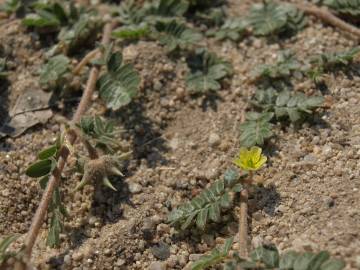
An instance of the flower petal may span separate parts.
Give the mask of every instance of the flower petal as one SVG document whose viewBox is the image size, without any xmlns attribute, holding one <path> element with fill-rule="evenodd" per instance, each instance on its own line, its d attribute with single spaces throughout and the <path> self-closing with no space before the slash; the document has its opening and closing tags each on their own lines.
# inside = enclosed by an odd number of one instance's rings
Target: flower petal
<svg viewBox="0 0 360 270">
<path fill-rule="evenodd" d="M 250 152 L 251 161 L 252 160 L 254 164 L 255 164 L 259 161 L 261 157 L 262 149 L 260 147 L 255 146 L 251 147 L 251 148 L 249 152 Z"/>
<path fill-rule="evenodd" d="M 263 155 L 262 154 L 260 159 L 256 164 L 256 169 L 260 169 L 266 162 L 267 161 L 267 157 Z"/>
</svg>

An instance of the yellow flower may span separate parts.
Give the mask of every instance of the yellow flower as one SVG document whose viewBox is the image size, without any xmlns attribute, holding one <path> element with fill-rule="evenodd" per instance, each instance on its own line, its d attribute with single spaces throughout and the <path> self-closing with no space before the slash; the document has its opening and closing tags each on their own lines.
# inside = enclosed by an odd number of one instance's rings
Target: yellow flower
<svg viewBox="0 0 360 270">
<path fill-rule="evenodd" d="M 233 160 L 234 164 L 246 171 L 254 171 L 259 169 L 264 165 L 267 160 L 267 157 L 261 154 L 263 150 L 259 147 L 254 146 L 249 149 L 242 147 L 240 149 L 239 156 Z"/>
</svg>

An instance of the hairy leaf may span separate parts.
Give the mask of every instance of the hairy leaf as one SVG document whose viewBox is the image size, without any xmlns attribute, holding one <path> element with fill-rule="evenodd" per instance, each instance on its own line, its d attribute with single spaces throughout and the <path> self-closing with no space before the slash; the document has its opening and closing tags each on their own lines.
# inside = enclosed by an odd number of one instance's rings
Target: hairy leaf
<svg viewBox="0 0 360 270">
<path fill-rule="evenodd" d="M 248 20 L 253 29 L 254 35 L 264 36 L 278 34 L 282 33 L 289 30 L 294 31 L 302 28 L 305 24 L 303 13 L 291 5 L 282 4 L 278 4 L 268 1 L 261 4 L 254 4 L 251 9 L 249 15 Z"/>
<path fill-rule="evenodd" d="M 228 75 L 230 75 L 232 71 L 231 67 L 229 63 L 217 57 L 214 53 L 210 53 L 205 50 L 197 50 L 196 54 L 188 58 L 188 64 L 190 68 L 191 73 L 187 75 L 186 81 L 189 91 L 195 93 L 205 93 L 211 90 L 213 91 L 218 90 L 221 88 L 220 82 L 219 81 Z"/>
<path fill-rule="evenodd" d="M 62 55 L 57 55 L 57 56 L 50 58 L 48 62 L 42 67 L 40 74 L 40 83 L 42 87 L 49 89 L 55 89 L 60 87 L 64 85 L 65 79 L 65 77 L 70 70 L 70 61 L 66 56 Z"/>
<path fill-rule="evenodd" d="M 140 82 L 140 78 L 138 74 L 131 65 L 122 63 L 122 55 L 119 53 L 115 53 L 111 55 L 108 64 L 108 71 L 99 78 L 97 83 L 100 96 L 104 101 L 109 109 L 117 110 L 126 105 L 130 103 L 131 101 L 137 94 Z"/>
<path fill-rule="evenodd" d="M 79 126 L 84 135 L 91 139 L 95 141 L 95 146 L 110 152 L 114 152 L 119 145 L 118 141 L 115 137 L 114 123 L 110 121 L 103 120 L 100 116 L 89 117 L 86 116 L 81 118 Z"/>
<path fill-rule="evenodd" d="M 317 253 L 312 253 L 308 252 L 304 253 L 298 253 L 293 251 L 289 251 L 281 255 L 280 256 L 275 246 L 261 246 L 252 251 L 249 259 L 241 258 L 235 253 L 232 259 L 226 263 L 224 269 L 229 270 L 235 270 L 241 267 L 242 269 L 273 270 L 281 269 L 279 270 L 340 270 L 346 266 L 343 261 L 335 259 L 331 259 L 328 252 L 324 251 Z"/>
<path fill-rule="evenodd" d="M 182 0 L 157 0 L 149 6 L 149 8 L 148 13 L 152 15 L 162 16 L 167 17 L 182 16 L 187 10 L 189 6 L 189 5 L 188 1 Z"/>
<path fill-rule="evenodd" d="M 251 112 L 246 114 L 246 121 L 240 125 L 240 129 L 241 133 L 240 140 L 241 145 L 245 147 L 251 147 L 256 145 L 260 146 L 264 144 L 265 140 L 271 137 L 273 133 L 271 130 L 272 126 L 270 122 L 274 115 L 274 113 L 269 112 L 259 113 L 255 112 Z"/>
<path fill-rule="evenodd" d="M 229 39 L 233 41 L 238 41 L 243 37 L 246 32 L 247 22 L 244 20 L 236 18 L 228 18 L 224 23 L 218 30 L 209 30 L 207 34 L 211 36 L 214 36 L 216 39 L 221 40 Z"/>
<path fill-rule="evenodd" d="M 58 36 L 59 41 L 59 45 L 66 54 L 72 54 L 76 52 L 85 46 L 95 42 L 97 37 L 97 33 L 101 30 L 102 22 L 98 19 L 93 16 L 87 14 L 83 14 L 74 24 L 68 27 L 62 29 Z"/>
<path fill-rule="evenodd" d="M 354 18 L 359 18 L 360 12 L 360 0 L 324 0 L 322 3 L 332 9 L 338 13 L 342 15 L 356 17 Z"/>
<path fill-rule="evenodd" d="M 198 228 L 203 230 L 210 219 L 215 222 L 220 221 L 221 213 L 223 211 L 230 207 L 233 197 L 228 193 L 233 192 L 239 192 L 243 190 L 243 186 L 239 182 L 240 178 L 238 174 L 233 172 L 233 170 L 229 170 L 224 174 L 224 179 L 215 181 L 209 188 L 204 190 L 190 201 L 173 210 L 168 217 L 168 222 L 172 224 L 180 224 L 183 231 L 195 222 Z M 236 191 L 232 188 L 237 185 Z"/>
<path fill-rule="evenodd" d="M 141 24 L 139 25 L 123 26 L 116 29 L 112 32 L 112 36 L 118 38 L 125 40 L 137 40 L 141 38 L 146 37 L 150 32 L 149 27 L 145 24 Z"/>
<path fill-rule="evenodd" d="M 322 96 L 307 96 L 300 92 L 292 92 L 285 90 L 279 93 L 271 88 L 264 90 L 257 90 L 253 104 L 266 110 L 270 112 L 274 112 L 276 117 L 279 118 L 287 117 L 293 122 L 297 122 L 302 120 L 308 114 L 310 114 L 318 107 L 323 103 L 324 99 Z"/>
<path fill-rule="evenodd" d="M 3 11 L 7 13 L 7 14 L 11 14 L 16 12 L 21 6 L 21 1 L 19 0 L 5 0 L 3 4 L 1 5 L 0 6 L 0 11 Z"/>
<path fill-rule="evenodd" d="M 225 241 L 225 245 L 222 249 L 214 248 L 209 255 L 205 255 L 201 257 L 198 261 L 194 262 L 191 266 L 191 270 L 202 270 L 206 269 L 211 266 L 213 266 L 221 262 L 227 257 L 233 243 L 233 238 L 231 237 Z"/>
<path fill-rule="evenodd" d="M 191 45 L 195 44 L 202 38 L 201 34 L 187 27 L 184 23 L 179 23 L 175 20 L 168 22 L 164 22 L 160 21 L 156 23 L 155 27 L 156 31 L 155 36 L 159 41 L 159 42 L 167 47 L 168 51 L 172 51 L 178 48 L 184 49 Z"/>
<path fill-rule="evenodd" d="M 254 78 L 257 79 L 267 78 L 272 79 L 276 79 L 289 77 L 293 72 L 300 70 L 301 67 L 299 62 L 295 58 L 293 53 L 289 51 L 282 51 L 278 56 L 277 62 L 273 64 L 269 64 L 258 66 L 254 73 Z"/>
</svg>

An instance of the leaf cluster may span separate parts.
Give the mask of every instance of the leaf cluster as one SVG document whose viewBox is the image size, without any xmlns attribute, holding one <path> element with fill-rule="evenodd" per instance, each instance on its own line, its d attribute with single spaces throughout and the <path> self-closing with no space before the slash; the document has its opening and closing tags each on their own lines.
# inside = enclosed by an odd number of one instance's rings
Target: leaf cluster
<svg viewBox="0 0 360 270">
<path fill-rule="evenodd" d="M 238 41 L 244 36 L 247 31 L 247 29 L 246 28 L 248 24 L 246 20 L 241 19 L 237 18 L 228 18 L 220 28 L 216 30 L 208 30 L 207 35 L 216 37 L 214 38 L 218 40 L 223 40 L 228 39 L 234 41 Z"/>
<path fill-rule="evenodd" d="M 298 122 L 304 120 L 305 116 L 310 114 L 323 103 L 324 99 L 322 96 L 307 96 L 303 93 L 286 90 L 279 92 L 272 88 L 264 89 L 258 89 L 255 95 L 255 98 L 252 102 L 254 105 L 268 112 L 273 112 L 277 118 L 289 118 L 291 122 Z"/>
<path fill-rule="evenodd" d="M 274 113 L 270 112 L 256 113 L 258 112 L 249 112 L 246 114 L 246 118 L 245 122 L 240 125 L 240 133 L 241 131 L 240 141 L 241 145 L 245 147 L 251 147 L 256 145 L 260 146 L 264 144 L 265 140 L 269 138 L 273 135 L 272 128 L 273 125 L 269 122 L 273 119 Z"/>
<path fill-rule="evenodd" d="M 232 260 L 228 261 L 224 266 L 223 270 L 234 270 L 239 268 L 253 270 L 271 269 L 304 270 L 340 270 L 345 267 L 345 263 L 340 260 L 331 258 L 329 253 L 326 251 L 322 251 L 318 253 L 310 253 L 312 252 L 301 253 L 290 251 L 283 254 L 280 254 L 275 246 L 260 246 L 251 252 L 249 260 L 241 258 L 237 255 L 234 255 Z"/>
<path fill-rule="evenodd" d="M 71 1 L 67 6 L 60 2 L 54 1 L 44 2 L 38 1 L 32 4 L 33 12 L 26 15 L 26 17 L 22 20 L 22 24 L 29 27 L 33 27 L 39 30 L 42 30 L 46 32 L 58 31 L 61 27 L 72 23 L 78 19 L 79 12 Z"/>
<path fill-rule="evenodd" d="M 221 212 L 227 209 L 231 206 L 234 192 L 239 192 L 244 188 L 240 182 L 241 179 L 236 170 L 228 169 L 225 173 L 223 179 L 218 180 L 215 182 L 208 188 L 204 190 L 189 202 L 186 203 L 173 210 L 168 217 L 168 222 L 174 225 L 180 225 L 181 230 L 184 230 L 190 226 L 195 222 L 197 227 L 202 230 L 204 229 L 206 225 L 210 220 L 214 222 L 219 222 L 221 218 Z"/>
<path fill-rule="evenodd" d="M 106 66 L 108 70 L 97 80 L 97 87 L 101 98 L 105 103 L 108 109 L 117 110 L 131 102 L 133 98 L 137 95 L 139 87 L 140 81 L 140 77 L 138 73 L 134 69 L 132 65 L 123 63 L 122 54 L 117 52 L 111 54 L 107 60 Z"/>
<path fill-rule="evenodd" d="M 20 0 L 5 0 L 3 4 L 0 5 L 0 11 L 2 11 L 8 14 L 12 14 L 16 12 L 21 6 L 22 4 Z"/>
<path fill-rule="evenodd" d="M 115 137 L 115 132 L 114 123 L 111 121 L 107 121 L 103 119 L 99 116 L 85 116 L 81 118 L 79 126 L 80 129 L 87 139 L 92 139 L 95 143 L 95 147 L 105 150 L 112 153 L 118 147 L 118 143 Z"/>
<path fill-rule="evenodd" d="M 253 29 L 253 33 L 258 36 L 265 36 L 281 34 L 287 32 L 292 32 L 297 31 L 303 28 L 306 23 L 305 19 L 304 14 L 293 5 L 281 4 L 277 4 L 270 1 L 264 1 L 264 3 L 258 4 L 254 4 L 251 9 L 247 19 L 250 25 Z"/>
<path fill-rule="evenodd" d="M 64 55 L 58 55 L 49 59 L 47 63 L 41 68 L 39 81 L 41 86 L 46 89 L 53 89 L 55 90 L 60 88 L 63 89 L 68 82 L 67 77 L 70 72 L 70 59 Z"/>
<path fill-rule="evenodd" d="M 295 72 L 301 69 L 301 65 L 294 56 L 292 52 L 285 50 L 278 55 L 277 62 L 273 64 L 267 64 L 258 66 L 254 73 L 254 79 L 280 79 L 287 78 Z"/>
<path fill-rule="evenodd" d="M 358 18 L 360 14 L 360 1 L 358 0 L 324 0 L 322 3 L 335 11 L 341 15 L 347 16 L 356 17 Z"/>
<path fill-rule="evenodd" d="M 227 62 L 218 57 L 216 54 L 209 52 L 204 49 L 197 49 L 195 54 L 191 55 L 187 58 L 187 62 L 191 72 L 187 75 L 186 79 L 186 83 L 188 88 L 190 92 L 195 93 L 205 93 L 211 90 L 212 91 L 219 90 L 221 87 L 220 80 L 232 73 L 232 69 L 230 63 Z"/>
<path fill-rule="evenodd" d="M 166 47 L 169 52 L 173 51 L 177 49 L 184 49 L 188 47 L 197 43 L 202 37 L 202 35 L 192 29 L 187 27 L 184 23 L 180 23 L 174 19 L 170 21 L 158 21 L 155 25 L 155 29 L 154 36 L 160 43 Z"/>
<path fill-rule="evenodd" d="M 213 249 L 209 255 L 205 255 L 201 257 L 195 262 L 191 265 L 191 270 L 198 270 L 207 269 L 207 267 L 213 266 L 225 260 L 228 255 L 230 250 L 233 243 L 233 236 L 225 241 L 225 243 L 222 249 L 216 248 Z"/>
<path fill-rule="evenodd" d="M 324 53 L 314 57 L 310 60 L 312 67 L 308 70 L 308 74 L 310 78 L 316 82 L 320 82 L 323 74 L 332 70 L 336 68 L 341 68 L 350 64 L 354 61 L 355 57 L 360 53 L 360 47 L 355 47 L 345 51 L 328 53 Z"/>
</svg>

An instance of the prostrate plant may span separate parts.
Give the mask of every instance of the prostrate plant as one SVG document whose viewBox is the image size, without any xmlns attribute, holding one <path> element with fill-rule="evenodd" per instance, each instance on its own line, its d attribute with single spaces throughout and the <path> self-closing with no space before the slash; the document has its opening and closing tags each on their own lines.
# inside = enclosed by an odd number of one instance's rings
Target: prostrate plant
<svg viewBox="0 0 360 270">
<path fill-rule="evenodd" d="M 255 106 L 262 109 L 267 112 L 273 112 L 275 116 L 279 119 L 285 118 L 289 118 L 291 122 L 298 122 L 304 120 L 306 115 L 309 115 L 317 108 L 323 103 L 324 99 L 322 96 L 307 96 L 303 93 L 286 90 L 279 92 L 272 88 L 265 89 L 267 90 L 258 89 L 255 95 L 255 98 L 252 102 Z"/>
<path fill-rule="evenodd" d="M 272 129 L 273 123 L 272 125 L 270 121 L 273 119 L 274 113 L 270 112 L 256 113 L 258 112 L 246 112 L 246 118 L 245 122 L 240 125 L 240 129 L 241 133 L 240 140 L 241 145 L 247 147 L 251 147 L 256 145 L 260 146 L 264 144 L 265 140 L 269 138 L 273 135 Z"/>
<path fill-rule="evenodd" d="M 360 11 L 360 1 L 358 0 L 325 0 L 321 3 L 336 11 L 339 14 L 345 16 L 349 16 L 354 18 L 359 19 Z"/>
<path fill-rule="evenodd" d="M 179 23 L 175 20 L 170 21 L 164 21 L 166 22 L 160 21 L 155 24 L 156 33 L 154 31 L 154 36 L 158 39 L 161 44 L 166 46 L 167 50 L 170 52 L 175 50 L 179 48 L 184 49 L 199 42 L 202 37 L 201 34 L 189 28 L 183 23 Z"/>
<path fill-rule="evenodd" d="M 288 251 L 280 255 L 279 252 L 275 246 L 260 246 L 254 249 L 250 254 L 249 258 L 240 257 L 237 253 L 230 254 L 232 239 L 228 239 L 223 250 L 219 251 L 218 248 L 214 248 L 209 255 L 205 255 L 191 265 L 191 270 L 204 270 L 209 268 L 207 267 L 214 267 L 218 266 L 225 270 L 247 269 L 252 270 L 278 269 L 289 270 L 340 270 L 345 267 L 345 263 L 340 260 L 331 258 L 329 253 L 326 251 L 321 251 L 317 253 L 308 252 L 304 253 L 292 251 Z"/>
<path fill-rule="evenodd" d="M 60 90 L 65 89 L 68 85 L 69 80 L 67 80 L 67 76 L 70 72 L 70 59 L 63 55 L 58 55 L 49 59 L 47 63 L 43 66 L 40 73 L 40 77 L 39 81 L 41 86 L 46 89 L 56 90 L 60 88 Z"/>
<path fill-rule="evenodd" d="M 250 25 L 253 29 L 254 35 L 261 36 L 265 36 L 281 34 L 287 32 L 294 32 L 300 30 L 305 26 L 306 22 L 305 18 L 303 13 L 294 6 L 289 4 L 277 4 L 270 1 L 265 1 L 261 4 L 254 4 L 251 9 L 249 15 L 247 19 Z"/>
<path fill-rule="evenodd" d="M 282 79 L 287 78 L 295 72 L 301 70 L 301 65 L 294 56 L 294 54 L 290 51 L 286 50 L 282 51 L 278 54 L 277 62 L 273 64 L 267 64 L 258 66 L 253 75 L 254 79 Z"/>
<path fill-rule="evenodd" d="M 241 182 L 242 177 L 240 177 L 236 170 L 228 169 L 225 173 L 223 179 L 218 180 L 215 182 L 208 188 L 204 190 L 189 202 L 186 203 L 173 210 L 168 217 L 168 222 L 173 225 L 180 225 L 180 230 L 185 230 L 195 222 L 197 227 L 203 231 L 208 221 L 219 222 L 221 219 L 221 212 L 230 208 L 234 197 L 234 193 L 240 192 L 243 188 Z"/>
<path fill-rule="evenodd" d="M 212 29 L 207 32 L 208 37 L 209 36 L 213 36 L 218 40 L 222 40 L 229 39 L 236 42 L 243 38 L 247 31 L 246 27 L 247 28 L 248 24 L 246 20 L 244 20 L 237 18 L 228 18 L 224 23 L 219 29 Z"/>
<path fill-rule="evenodd" d="M 99 94 L 101 98 L 105 103 L 108 109 L 117 110 L 131 102 L 133 98 L 137 95 L 140 82 L 140 77 L 138 73 L 133 69 L 132 65 L 123 63 L 122 55 L 120 52 L 116 52 L 111 54 L 106 63 L 106 72 L 98 79 L 97 85 L 99 90 Z"/>
<path fill-rule="evenodd" d="M 227 257 L 228 256 L 232 246 L 233 242 L 233 236 L 225 241 L 225 243 L 222 249 L 218 249 L 217 247 L 214 248 L 209 255 L 205 255 L 201 257 L 195 262 L 191 265 L 191 270 L 200 270 L 207 269 L 208 267 L 216 265 L 224 261 Z"/>
<path fill-rule="evenodd" d="M 324 73 L 328 72 L 337 68 L 341 68 L 348 65 L 352 63 L 360 51 L 360 47 L 355 47 L 349 50 L 340 52 L 326 53 L 314 57 L 310 60 L 312 67 L 308 71 L 308 75 L 313 81 L 317 83 L 322 81 Z"/>
<path fill-rule="evenodd" d="M 9 15 L 15 13 L 20 8 L 22 3 L 21 2 L 20 0 L 5 0 L 3 4 L 0 5 L 0 11 L 6 12 Z"/>
<path fill-rule="evenodd" d="M 211 53 L 204 49 L 197 49 L 195 54 L 190 56 L 187 60 L 191 73 L 187 75 L 186 82 L 188 88 L 190 92 L 195 93 L 206 93 L 211 90 L 211 91 L 215 91 L 221 89 L 221 85 L 219 81 L 232 73 L 231 64 L 221 59 L 213 53 Z"/>
</svg>

